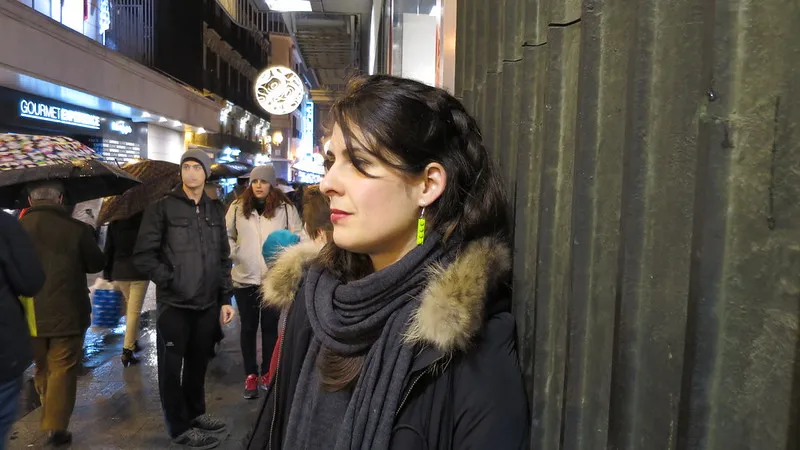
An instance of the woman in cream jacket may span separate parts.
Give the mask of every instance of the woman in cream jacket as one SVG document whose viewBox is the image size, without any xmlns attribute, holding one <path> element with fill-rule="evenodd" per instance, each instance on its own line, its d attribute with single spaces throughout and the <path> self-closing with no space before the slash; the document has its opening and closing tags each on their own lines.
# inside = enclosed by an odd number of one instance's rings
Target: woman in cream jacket
<svg viewBox="0 0 800 450">
<path fill-rule="evenodd" d="M 265 386 L 265 376 L 269 370 L 270 355 L 277 339 L 279 312 L 274 310 L 260 307 L 259 287 L 267 269 L 261 253 L 262 246 L 268 235 L 277 230 L 286 229 L 305 238 L 302 222 L 295 207 L 282 191 L 274 187 L 276 183 L 276 176 L 272 164 L 255 167 L 250 176 L 250 185 L 239 198 L 230 207 L 226 216 L 226 222 L 233 264 L 232 277 L 234 284 L 234 292 L 241 319 L 241 347 L 246 375 L 244 397 L 248 399 L 257 398 L 259 385 Z M 256 338 L 260 323 L 262 334 L 262 360 L 260 373 L 256 353 Z"/>
</svg>

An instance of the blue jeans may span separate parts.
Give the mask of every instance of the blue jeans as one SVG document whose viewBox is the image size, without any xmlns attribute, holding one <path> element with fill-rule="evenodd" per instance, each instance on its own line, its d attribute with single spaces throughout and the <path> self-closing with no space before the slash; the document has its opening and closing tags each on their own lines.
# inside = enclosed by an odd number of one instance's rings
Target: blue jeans
<svg viewBox="0 0 800 450">
<path fill-rule="evenodd" d="M 10 430 L 16 419 L 23 378 L 20 376 L 10 381 L 0 383 L 0 450 L 5 450 L 7 443 L 7 438 Z"/>
</svg>

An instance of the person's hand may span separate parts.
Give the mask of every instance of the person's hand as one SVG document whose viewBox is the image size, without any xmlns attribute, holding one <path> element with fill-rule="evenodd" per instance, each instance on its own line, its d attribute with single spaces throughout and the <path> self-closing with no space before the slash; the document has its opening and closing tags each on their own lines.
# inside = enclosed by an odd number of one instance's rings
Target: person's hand
<svg viewBox="0 0 800 450">
<path fill-rule="evenodd" d="M 229 305 L 222 305 L 220 313 L 220 321 L 224 324 L 228 324 L 234 319 L 235 311 L 233 307 Z"/>
</svg>

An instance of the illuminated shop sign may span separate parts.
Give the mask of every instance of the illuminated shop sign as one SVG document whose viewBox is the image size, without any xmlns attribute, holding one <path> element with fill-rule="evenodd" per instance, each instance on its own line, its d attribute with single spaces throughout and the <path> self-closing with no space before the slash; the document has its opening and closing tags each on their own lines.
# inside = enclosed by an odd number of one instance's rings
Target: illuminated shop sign
<svg viewBox="0 0 800 450">
<path fill-rule="evenodd" d="M 46 104 L 30 100 L 22 99 L 19 104 L 20 112 L 20 116 L 26 118 L 45 121 L 67 125 L 99 130 L 101 120 L 99 116 Z"/>
<path fill-rule="evenodd" d="M 125 135 L 131 134 L 133 130 L 131 126 L 124 121 L 119 120 L 117 121 L 113 121 L 110 125 L 110 129 L 119 133 Z"/>
<path fill-rule="evenodd" d="M 300 77 L 293 71 L 287 67 L 279 66 L 275 66 L 267 69 L 260 73 L 255 82 L 255 91 L 257 103 L 265 110 L 271 114 L 278 115 L 285 115 L 294 112 L 301 104 L 305 96 L 305 87 Z"/>
</svg>

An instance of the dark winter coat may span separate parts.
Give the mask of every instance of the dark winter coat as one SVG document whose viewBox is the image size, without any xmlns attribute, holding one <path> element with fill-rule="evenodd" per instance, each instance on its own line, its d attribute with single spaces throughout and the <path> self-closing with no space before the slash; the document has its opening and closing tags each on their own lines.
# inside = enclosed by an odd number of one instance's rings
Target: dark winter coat
<svg viewBox="0 0 800 450">
<path fill-rule="evenodd" d="M 31 237 L 38 257 L 42 264 L 46 277 L 45 285 L 34 297 L 34 306 L 38 337 L 58 337 L 82 335 L 90 324 L 91 307 L 86 275 L 102 271 L 105 263 L 104 255 L 95 240 L 92 227 L 71 217 L 60 205 L 40 205 L 32 207 L 21 220 L 21 224 Z"/>
<path fill-rule="evenodd" d="M 157 302 L 180 308 L 201 310 L 229 303 L 232 293 L 231 262 L 223 209 L 204 193 L 198 205 L 188 197 L 179 186 L 146 210 L 139 231 L 133 259 L 134 266 L 157 285 Z"/>
<path fill-rule="evenodd" d="M 409 330 L 408 341 L 418 347 L 411 371 L 405 383 L 396 417 L 390 449 L 397 450 L 501 449 L 510 450 L 526 447 L 529 421 L 527 401 L 516 351 L 515 322 L 508 309 L 507 293 L 499 282 L 509 270 L 509 250 L 488 240 L 473 242 L 448 268 L 433 275 Z M 275 307 L 289 308 L 284 337 L 273 387 L 259 409 L 255 425 L 246 440 L 246 449 L 282 449 L 285 429 L 297 381 L 312 333 L 304 302 L 292 302 L 301 283 L 305 268 L 316 252 L 312 247 L 303 245 L 286 251 L 266 277 L 262 292 L 266 303 Z"/>
<path fill-rule="evenodd" d="M 129 218 L 111 222 L 108 227 L 104 251 L 106 259 L 106 266 L 104 270 L 104 276 L 105 280 L 124 281 L 135 281 L 148 280 L 147 275 L 137 270 L 133 263 L 133 254 L 143 216 L 142 212 Z"/>
<path fill-rule="evenodd" d="M 38 293 L 45 281 L 44 271 L 35 253 L 33 243 L 16 218 L 0 210 L 0 384 L 20 376 L 32 360 L 32 355 L 29 331 L 22 307 L 18 297 L 22 296 L 31 297 Z"/>
</svg>

